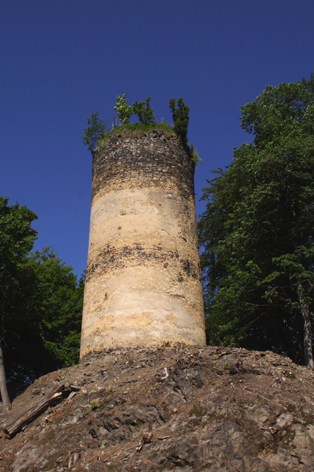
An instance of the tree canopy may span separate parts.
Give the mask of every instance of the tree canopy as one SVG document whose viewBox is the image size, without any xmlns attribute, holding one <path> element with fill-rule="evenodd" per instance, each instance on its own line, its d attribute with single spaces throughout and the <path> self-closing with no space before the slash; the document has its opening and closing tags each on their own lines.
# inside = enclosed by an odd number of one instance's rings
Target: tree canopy
<svg viewBox="0 0 314 472">
<path fill-rule="evenodd" d="M 134 114 L 138 116 L 140 123 L 143 123 L 147 125 L 150 124 L 154 124 L 155 120 L 155 116 L 154 115 L 153 110 L 150 106 L 150 103 L 151 97 L 147 97 L 146 101 L 142 102 L 134 102 L 133 106 L 133 110 Z"/>
<path fill-rule="evenodd" d="M 9 207 L 7 198 L 0 197 L 0 388 L 3 404 L 5 410 L 9 408 L 10 403 L 6 386 L 6 381 L 4 367 L 3 352 L 5 344 L 5 331 L 8 323 L 17 325 L 18 323 L 13 309 L 11 308 L 17 303 L 18 295 L 24 289 L 25 273 L 23 263 L 25 256 L 32 248 L 34 240 L 36 239 L 37 233 L 30 225 L 38 217 L 24 206 L 20 207 L 16 204 Z"/>
<path fill-rule="evenodd" d="M 290 356 L 296 362 L 313 366 L 312 340 L 314 265 L 313 225 L 314 219 L 314 75 L 309 79 L 294 83 L 284 83 L 276 87 L 267 86 L 262 95 L 241 108 L 241 127 L 254 136 L 254 142 L 235 148 L 232 162 L 225 170 L 219 169 L 215 171 L 216 177 L 209 181 L 202 198 L 208 202 L 199 223 L 199 235 L 203 250 L 201 261 L 203 270 L 207 318 L 207 335 L 210 343 L 239 346 L 262 350 L 271 349 Z"/>
<path fill-rule="evenodd" d="M 62 262 L 48 246 L 42 251 L 28 254 L 24 261 L 24 284 L 17 297 L 12 310 L 16 323 L 8 319 L 5 335 L 6 346 L 4 350 L 7 367 L 7 375 L 11 382 L 15 380 L 21 381 L 34 378 L 53 370 L 72 365 L 78 362 L 79 355 L 81 324 L 84 284 L 84 274 L 78 282 L 71 267 Z"/>
<path fill-rule="evenodd" d="M 9 402 L 6 389 L 3 359 L 9 386 L 20 385 L 47 372 L 78 362 L 84 282 L 84 275 L 78 282 L 70 267 L 61 261 L 52 250 L 46 248 L 41 252 L 30 252 L 38 232 L 30 226 L 37 216 L 24 206 L 8 205 L 8 198 L 0 198 L 0 388 L 2 399 L 8 408 Z"/>
</svg>

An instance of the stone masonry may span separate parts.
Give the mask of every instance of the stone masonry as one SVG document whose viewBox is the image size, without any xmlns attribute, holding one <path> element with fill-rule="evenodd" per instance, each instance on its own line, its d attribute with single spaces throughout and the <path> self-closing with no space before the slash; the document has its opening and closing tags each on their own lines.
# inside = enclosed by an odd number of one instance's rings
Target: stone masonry
<svg viewBox="0 0 314 472">
<path fill-rule="evenodd" d="M 205 345 L 204 312 L 194 198 L 194 164 L 189 151 L 176 136 L 155 130 L 137 137 L 124 138 L 119 135 L 110 137 L 103 147 L 93 152 L 93 178 L 89 249 L 82 325 L 81 358 L 90 352 L 111 348 L 160 345 L 165 342 Z"/>
</svg>

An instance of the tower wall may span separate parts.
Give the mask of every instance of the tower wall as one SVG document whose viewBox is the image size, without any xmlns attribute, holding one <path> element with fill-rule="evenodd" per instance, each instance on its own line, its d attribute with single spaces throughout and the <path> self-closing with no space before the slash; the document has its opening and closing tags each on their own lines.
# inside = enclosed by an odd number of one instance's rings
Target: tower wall
<svg viewBox="0 0 314 472">
<path fill-rule="evenodd" d="M 177 137 L 156 130 L 138 137 L 123 138 L 119 135 L 111 137 L 101 149 L 97 149 L 93 156 L 93 178 L 89 249 L 82 326 L 81 357 L 92 351 L 99 351 L 105 348 L 148 346 L 162 343 L 166 341 L 200 345 L 205 344 L 204 311 L 197 236 L 194 196 L 194 164 L 188 151 Z"/>
</svg>

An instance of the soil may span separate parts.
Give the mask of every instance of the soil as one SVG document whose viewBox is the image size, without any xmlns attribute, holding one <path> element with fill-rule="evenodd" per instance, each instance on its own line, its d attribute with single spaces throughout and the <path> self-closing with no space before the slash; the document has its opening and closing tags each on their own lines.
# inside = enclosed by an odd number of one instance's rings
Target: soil
<svg viewBox="0 0 314 472">
<path fill-rule="evenodd" d="M 0 441 L 0 472 L 36 472 L 61 471 L 82 472 L 153 471 L 196 472 L 261 472 L 314 471 L 314 374 L 311 369 L 295 365 L 291 360 L 269 352 L 250 352 L 243 349 L 229 349 L 218 347 L 195 347 L 180 345 L 175 347 L 145 348 L 111 350 L 85 357 L 79 365 L 51 373 L 36 380 L 23 394 L 16 398 L 10 411 L 0 415 L 1 431 L 38 402 L 54 385 L 55 381 L 81 387 L 55 406 L 50 408 L 10 440 L 1 432 Z"/>
</svg>

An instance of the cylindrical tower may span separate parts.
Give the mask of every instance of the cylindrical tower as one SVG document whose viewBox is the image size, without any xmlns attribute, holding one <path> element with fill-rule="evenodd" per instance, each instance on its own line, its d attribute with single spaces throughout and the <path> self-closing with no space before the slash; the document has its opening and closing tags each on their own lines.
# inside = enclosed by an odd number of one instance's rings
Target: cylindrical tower
<svg viewBox="0 0 314 472">
<path fill-rule="evenodd" d="M 120 135 L 110 137 L 103 147 L 97 149 L 93 155 L 93 181 L 89 247 L 82 326 L 81 358 L 88 353 L 108 348 L 150 346 L 165 342 L 204 345 L 205 341 L 204 310 L 200 268 L 194 196 L 194 164 L 189 151 L 178 137 L 158 130 L 126 138 Z"/>
</svg>

